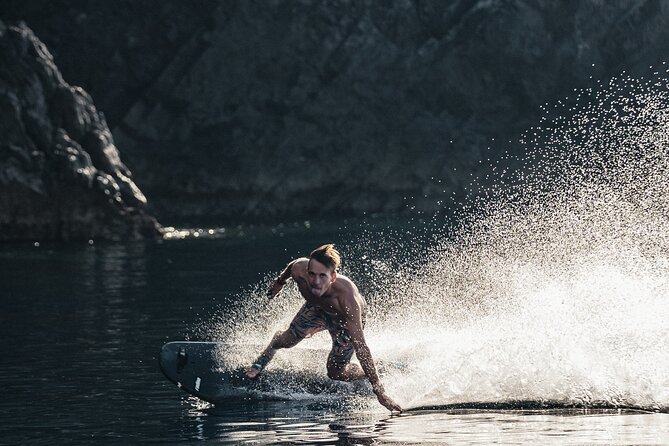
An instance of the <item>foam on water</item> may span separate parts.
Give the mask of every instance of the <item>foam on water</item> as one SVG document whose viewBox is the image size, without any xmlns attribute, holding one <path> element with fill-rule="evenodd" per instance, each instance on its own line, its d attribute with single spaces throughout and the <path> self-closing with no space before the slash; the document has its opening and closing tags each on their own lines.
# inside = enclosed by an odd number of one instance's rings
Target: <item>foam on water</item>
<svg viewBox="0 0 669 446">
<path fill-rule="evenodd" d="M 669 411 L 669 112 L 669 87 L 664 70 L 646 79 L 620 78 L 601 88 L 578 91 L 564 104 L 546 109 L 546 116 L 523 136 L 524 154 L 491 162 L 483 177 L 489 181 L 472 184 L 472 197 L 451 210 L 459 215 L 454 225 L 444 224 L 441 233 L 420 256 L 409 244 L 375 231 L 357 241 L 357 248 L 342 247 L 350 276 L 359 283 L 371 306 L 366 336 L 375 356 L 408 363 L 409 369 L 390 371 L 384 378 L 387 391 L 406 408 L 485 402 L 504 403 L 527 401 L 548 405 L 629 407 Z M 275 330 L 284 329 L 302 301 L 293 287 L 283 298 L 267 304 L 261 284 L 257 290 L 247 293 L 243 304 L 217 324 L 218 339 L 245 344 L 258 344 L 258 327 L 268 327 L 261 337 L 264 343 Z M 320 376 L 325 374 L 324 365 L 293 361 L 293 366 L 306 367 Z M 310 345 L 328 349 L 328 335 L 317 335 Z M 225 359 L 247 364 L 248 357 Z"/>
</svg>

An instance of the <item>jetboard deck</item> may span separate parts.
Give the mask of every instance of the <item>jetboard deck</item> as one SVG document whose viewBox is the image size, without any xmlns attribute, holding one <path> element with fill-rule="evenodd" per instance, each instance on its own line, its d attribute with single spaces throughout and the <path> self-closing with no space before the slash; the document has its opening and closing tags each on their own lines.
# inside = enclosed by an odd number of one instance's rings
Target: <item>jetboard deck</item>
<svg viewBox="0 0 669 446">
<path fill-rule="evenodd" d="M 246 377 L 244 368 L 231 368 L 222 363 L 221 356 L 235 348 L 221 343 L 188 341 L 176 341 L 167 343 L 161 348 L 159 360 L 161 370 L 166 377 L 184 391 L 202 400 L 215 404 L 221 403 L 232 398 L 260 395 L 265 398 L 280 398 L 281 393 L 301 392 L 311 394 L 335 394 L 357 392 L 369 393 L 369 386 L 366 380 L 352 384 L 332 381 L 324 373 L 327 351 L 315 349 L 299 349 L 300 362 L 322 364 L 322 372 L 316 373 L 303 370 L 266 370 L 257 379 L 251 380 Z M 384 368 L 401 371 L 407 366 L 389 361 Z M 248 352 L 248 357 L 252 359 L 258 348 Z"/>
<path fill-rule="evenodd" d="M 222 367 L 219 356 L 225 348 L 225 344 L 210 342 L 182 341 L 165 343 L 161 349 L 159 361 L 161 370 L 166 377 L 184 391 L 205 401 L 216 404 L 233 397 L 248 394 L 248 388 L 257 385 L 256 380 L 249 380 L 245 375 L 245 370 L 241 368 L 230 369 Z"/>
<path fill-rule="evenodd" d="M 227 345 L 222 343 L 190 341 L 175 341 L 164 344 L 161 350 L 159 361 L 161 370 L 166 377 L 184 391 L 205 401 L 215 404 L 237 397 L 280 398 L 280 391 L 290 392 L 296 387 L 307 393 L 322 393 L 332 386 L 326 377 L 319 377 L 304 371 L 294 370 L 280 370 L 264 371 L 258 378 L 251 380 L 246 377 L 244 367 L 230 368 L 221 358 L 233 350 L 240 351 L 240 347 Z M 322 355 L 324 359 L 327 352 L 315 349 L 299 349 L 306 362 L 312 362 Z M 253 348 L 244 348 L 244 355 L 248 349 L 249 362 L 261 349 L 260 345 Z"/>
</svg>

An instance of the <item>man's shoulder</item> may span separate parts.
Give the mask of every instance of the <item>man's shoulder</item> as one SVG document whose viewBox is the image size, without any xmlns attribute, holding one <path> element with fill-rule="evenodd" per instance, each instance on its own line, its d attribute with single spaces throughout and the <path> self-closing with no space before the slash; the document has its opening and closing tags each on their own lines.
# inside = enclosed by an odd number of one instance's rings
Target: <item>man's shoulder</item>
<svg viewBox="0 0 669 446">
<path fill-rule="evenodd" d="M 337 280 L 340 281 L 348 286 L 355 288 L 357 288 L 353 281 L 347 276 L 343 274 L 339 273 L 337 273 Z"/>
<path fill-rule="evenodd" d="M 291 269 L 293 273 L 306 274 L 309 259 L 304 257 L 303 258 L 299 258 L 294 261 L 292 265 Z"/>
<path fill-rule="evenodd" d="M 352 280 L 346 276 L 342 275 L 343 274 L 338 274 L 336 284 L 337 282 L 339 290 L 342 295 L 347 296 L 354 297 L 359 294 L 358 288 Z"/>
<path fill-rule="evenodd" d="M 306 268 L 308 264 L 309 260 L 309 259 L 305 257 L 300 257 L 302 258 L 295 259 L 294 264 Z"/>
<path fill-rule="evenodd" d="M 338 283 L 338 288 L 336 293 L 336 297 L 340 311 L 346 316 L 345 318 L 353 317 L 361 312 L 364 312 L 365 304 L 366 306 L 364 299 L 353 282 L 344 276 L 344 280 L 340 280 L 342 276 L 338 276 L 336 283 Z"/>
</svg>

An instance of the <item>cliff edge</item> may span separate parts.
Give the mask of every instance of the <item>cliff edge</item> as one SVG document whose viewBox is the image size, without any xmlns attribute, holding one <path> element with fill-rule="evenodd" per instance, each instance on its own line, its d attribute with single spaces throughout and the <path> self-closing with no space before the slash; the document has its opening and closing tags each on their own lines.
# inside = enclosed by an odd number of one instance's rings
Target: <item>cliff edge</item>
<svg viewBox="0 0 669 446">
<path fill-rule="evenodd" d="M 93 239 L 127 240 L 161 236 L 161 225 L 146 211 L 146 198 L 134 182 L 130 171 L 122 162 L 103 114 L 96 109 L 90 96 L 82 89 L 65 82 L 47 48 L 26 25 L 8 26 L 0 21 L 0 241 L 15 240 L 48 240 Z"/>
</svg>

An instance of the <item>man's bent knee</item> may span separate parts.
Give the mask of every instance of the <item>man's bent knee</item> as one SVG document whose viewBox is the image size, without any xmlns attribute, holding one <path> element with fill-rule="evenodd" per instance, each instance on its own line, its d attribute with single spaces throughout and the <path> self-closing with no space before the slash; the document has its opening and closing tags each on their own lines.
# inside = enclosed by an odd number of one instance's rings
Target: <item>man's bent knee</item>
<svg viewBox="0 0 669 446">
<path fill-rule="evenodd" d="M 343 378 L 342 369 L 338 368 L 334 369 L 332 368 L 328 368 L 327 373 L 328 378 L 329 378 L 333 380 L 344 380 Z"/>
<path fill-rule="evenodd" d="M 329 378 L 334 380 L 347 381 L 352 381 L 360 379 L 365 377 L 365 373 L 359 365 L 355 364 L 348 363 L 344 364 L 337 364 L 329 363 L 327 369 L 327 373 Z"/>
<path fill-rule="evenodd" d="M 335 380 L 348 381 L 350 380 L 347 371 L 347 367 L 350 364 L 338 365 L 330 364 L 327 368 L 327 375 L 330 379 Z"/>
</svg>

